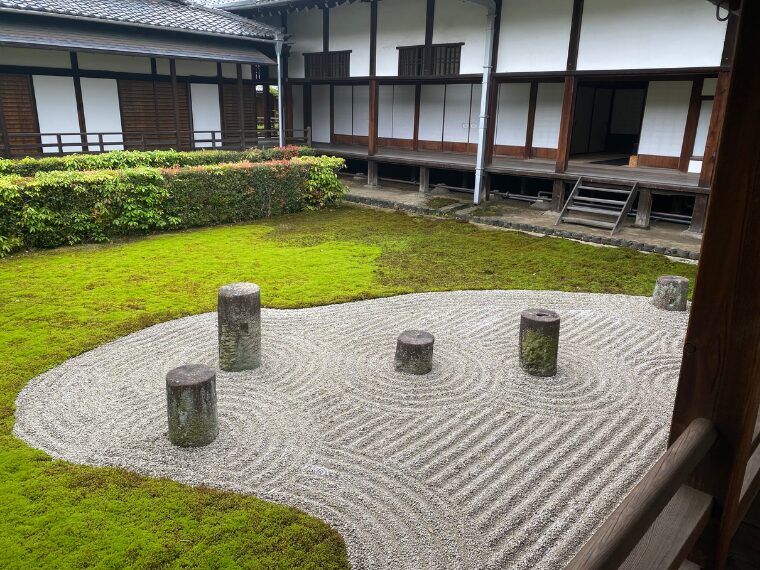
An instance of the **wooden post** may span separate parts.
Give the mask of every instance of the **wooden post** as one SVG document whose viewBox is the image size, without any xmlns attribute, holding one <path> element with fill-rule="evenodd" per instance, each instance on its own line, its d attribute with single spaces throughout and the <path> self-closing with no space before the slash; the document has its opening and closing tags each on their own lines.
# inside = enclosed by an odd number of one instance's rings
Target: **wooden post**
<svg viewBox="0 0 760 570">
<path fill-rule="evenodd" d="M 670 435 L 672 444 L 694 418 L 704 417 L 714 422 L 719 436 L 715 446 L 695 472 L 690 485 L 714 496 L 716 503 L 709 531 L 704 537 L 699 549 L 706 559 L 700 561 L 706 567 L 723 570 L 735 529 L 752 497 L 742 496 L 743 488 L 752 489 L 745 481 L 745 471 L 752 447 L 753 434 L 760 401 L 760 295 L 760 264 L 756 261 L 760 247 L 760 100 L 755 96 L 760 90 L 760 76 L 757 72 L 757 63 L 760 59 L 760 3 L 744 1 L 742 6 L 734 64 L 728 92 L 723 130 L 718 151 L 713 187 L 708 206 L 708 212 Z"/>
<path fill-rule="evenodd" d="M 245 113 L 244 92 L 242 65 L 238 63 L 236 67 L 237 92 L 238 96 L 238 109 L 240 126 L 241 136 L 240 143 L 241 149 L 245 149 L 246 145 L 245 124 Z"/>
<path fill-rule="evenodd" d="M 413 133 L 413 150 L 418 150 L 419 129 L 420 119 L 421 95 L 421 84 L 417 83 L 415 86 L 414 118 Z"/>
<path fill-rule="evenodd" d="M 534 130 L 536 109 L 538 85 L 538 81 L 532 81 L 530 86 L 529 103 L 525 145 L 522 158 L 529 159 L 532 155 L 533 134 Z"/>
<path fill-rule="evenodd" d="M 7 124 L 5 120 L 4 107 L 2 94 L 0 92 L 0 135 L 3 141 L 3 148 L 2 155 L 9 159 L 11 156 L 11 145 L 7 128 Z"/>
<path fill-rule="evenodd" d="M 220 118 L 221 138 L 222 140 L 221 145 L 223 148 L 225 135 L 227 131 L 225 118 L 224 105 L 224 87 L 222 66 L 221 62 L 217 62 L 217 77 L 218 99 Z M 194 133 L 191 133 L 191 142 L 194 142 Z M 212 140 L 212 148 L 216 148 L 216 143 Z M 215 138 L 212 133 L 212 139 Z"/>
<path fill-rule="evenodd" d="M 269 84 L 263 84 L 264 106 L 265 111 L 264 122 L 264 127 L 267 134 L 265 138 L 271 137 L 272 123 L 272 99 Z"/>
<path fill-rule="evenodd" d="M 369 82 L 369 114 L 368 137 L 368 155 L 372 156 L 377 153 L 378 139 L 378 135 L 379 107 L 378 103 L 379 95 L 379 87 L 376 79 L 371 79 Z"/>
<path fill-rule="evenodd" d="M 650 189 L 643 188 L 639 190 L 638 198 L 638 202 L 636 214 L 635 227 L 645 229 L 649 229 L 653 197 L 652 192 Z"/>
<path fill-rule="evenodd" d="M 428 192 L 429 184 L 429 167 L 419 166 L 419 191 L 424 193 Z"/>
<path fill-rule="evenodd" d="M 701 234 L 703 233 L 706 216 L 708 201 L 709 200 L 708 195 L 696 195 L 695 198 L 691 221 L 689 229 L 687 231 L 694 234 Z"/>
<path fill-rule="evenodd" d="M 180 134 L 179 108 L 178 101 L 178 90 L 176 72 L 176 61 L 173 57 L 170 61 L 170 74 L 172 90 L 173 101 L 174 119 L 176 138 L 177 150 L 180 150 L 181 145 Z"/>
<path fill-rule="evenodd" d="M 565 78 L 562 111 L 555 168 L 556 173 L 562 173 L 566 171 L 568 165 L 577 87 L 577 79 L 574 74 L 566 73 Z M 584 0 L 574 0 L 566 70 L 570 72 L 576 71 L 580 38 Z"/>
<path fill-rule="evenodd" d="M 553 180 L 552 197 L 551 206 L 551 210 L 558 213 L 560 212 L 564 204 L 566 189 L 564 181 L 558 178 Z"/>
<path fill-rule="evenodd" d="M 378 163 L 373 160 L 369 160 L 367 164 L 367 186 L 373 188 L 379 187 L 378 180 L 379 179 L 378 172 Z"/>
<path fill-rule="evenodd" d="M 86 121 L 83 103 L 80 72 L 78 62 L 78 56 L 76 52 L 72 51 L 70 54 L 70 59 L 72 70 L 75 97 L 77 109 L 78 122 L 80 133 L 80 138 L 82 145 L 82 151 L 88 152 L 89 149 L 86 132 L 87 132 Z"/>
<path fill-rule="evenodd" d="M 701 108 L 702 99 L 701 98 L 704 80 L 702 78 L 693 81 L 689 107 L 678 168 L 682 172 L 687 172 L 690 161 L 693 153 L 696 135 Z"/>
</svg>

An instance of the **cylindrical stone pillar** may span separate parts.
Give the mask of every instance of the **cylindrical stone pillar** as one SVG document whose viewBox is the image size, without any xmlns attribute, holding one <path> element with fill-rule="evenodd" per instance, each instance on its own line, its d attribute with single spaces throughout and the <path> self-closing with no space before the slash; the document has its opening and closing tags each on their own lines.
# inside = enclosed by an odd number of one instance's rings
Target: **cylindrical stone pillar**
<svg viewBox="0 0 760 570">
<path fill-rule="evenodd" d="M 653 295 L 653 304 L 658 308 L 670 311 L 685 311 L 687 307 L 689 284 L 688 278 L 677 276 L 662 276 L 657 279 Z"/>
<path fill-rule="evenodd" d="M 521 318 L 519 336 L 519 345 L 520 365 L 528 373 L 535 376 L 547 377 L 556 375 L 560 327 L 560 317 L 556 312 L 544 309 L 529 309 L 521 313 Z"/>
<path fill-rule="evenodd" d="M 261 322 L 260 289 L 258 285 L 251 283 L 234 283 L 220 288 L 218 292 L 218 327 L 219 349 L 219 366 L 222 371 L 240 371 L 258 368 L 261 363 Z"/>
<path fill-rule="evenodd" d="M 216 385 L 216 370 L 202 364 L 191 364 L 178 367 L 168 372 L 166 376 L 166 383 L 169 436 L 170 441 L 175 445 L 183 447 L 198 447 L 206 445 L 214 441 L 218 433 Z"/>
<path fill-rule="evenodd" d="M 398 338 L 395 356 L 395 370 L 418 375 L 426 374 L 432 370 L 432 360 L 433 354 L 434 336 L 428 332 L 416 330 L 408 330 L 401 333 Z"/>
</svg>

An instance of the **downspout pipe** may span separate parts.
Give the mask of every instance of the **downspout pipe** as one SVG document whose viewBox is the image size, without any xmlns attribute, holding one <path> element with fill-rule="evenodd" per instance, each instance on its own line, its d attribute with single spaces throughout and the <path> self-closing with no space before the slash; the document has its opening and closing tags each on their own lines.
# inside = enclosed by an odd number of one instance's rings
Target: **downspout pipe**
<svg viewBox="0 0 760 570">
<path fill-rule="evenodd" d="M 478 143 L 476 159 L 474 196 L 474 203 L 479 204 L 483 201 L 485 192 L 484 181 L 486 174 L 485 170 L 487 138 L 488 110 L 489 93 L 493 62 L 493 48 L 495 36 L 495 23 L 497 12 L 495 0 L 466 0 L 472 3 L 485 7 L 487 11 L 486 36 L 481 96 L 478 131 Z"/>
<path fill-rule="evenodd" d="M 278 143 L 280 147 L 285 146 L 284 120 L 283 107 L 283 101 L 284 95 L 282 81 L 283 74 L 282 71 L 282 51 L 284 43 L 284 36 L 279 33 L 276 36 L 275 47 L 277 63 L 278 106 Z"/>
</svg>

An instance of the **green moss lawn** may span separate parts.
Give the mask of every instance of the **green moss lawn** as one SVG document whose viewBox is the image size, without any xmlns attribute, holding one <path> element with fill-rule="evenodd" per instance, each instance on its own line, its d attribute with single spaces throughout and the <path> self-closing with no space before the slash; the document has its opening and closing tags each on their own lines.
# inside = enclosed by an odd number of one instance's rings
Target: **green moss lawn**
<svg viewBox="0 0 760 570">
<path fill-rule="evenodd" d="M 217 287 L 230 281 L 253 281 L 261 284 L 266 307 L 299 307 L 421 291 L 480 288 L 519 288 L 649 295 L 656 276 L 675 273 L 694 278 L 695 266 L 673 263 L 662 257 L 621 249 L 595 247 L 557 239 L 481 229 L 470 225 L 346 207 L 333 211 L 306 213 L 252 223 L 153 236 L 107 245 L 70 247 L 0 259 L 0 568 L 137 567 L 218 567 L 328 569 L 348 567 L 343 540 L 327 525 L 294 510 L 242 496 L 139 477 L 123 471 L 68 465 L 31 449 L 11 435 L 15 397 L 30 378 L 76 354 L 146 326 L 177 317 L 214 310 Z"/>
</svg>

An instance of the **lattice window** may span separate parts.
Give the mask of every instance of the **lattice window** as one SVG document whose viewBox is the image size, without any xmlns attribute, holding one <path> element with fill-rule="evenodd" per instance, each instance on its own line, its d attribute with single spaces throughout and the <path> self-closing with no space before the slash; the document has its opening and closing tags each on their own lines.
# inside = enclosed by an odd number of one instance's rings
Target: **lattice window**
<svg viewBox="0 0 760 570">
<path fill-rule="evenodd" d="M 305 62 L 305 74 L 307 79 L 331 79 L 348 78 L 350 75 L 350 51 L 340 51 L 336 52 L 327 52 L 304 54 Z"/>
<path fill-rule="evenodd" d="M 460 70 L 461 50 L 461 43 L 456 44 L 435 44 L 430 47 L 428 61 L 426 61 L 426 51 L 424 46 L 413 46 L 399 47 L 399 77 L 428 76 L 447 76 L 458 75 Z"/>
</svg>

